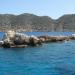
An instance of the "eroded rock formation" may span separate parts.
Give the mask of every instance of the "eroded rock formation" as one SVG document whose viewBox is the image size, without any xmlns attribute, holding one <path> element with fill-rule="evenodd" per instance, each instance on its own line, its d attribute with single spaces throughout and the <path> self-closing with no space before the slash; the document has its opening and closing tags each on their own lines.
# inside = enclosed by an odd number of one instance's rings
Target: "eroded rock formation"
<svg viewBox="0 0 75 75">
<path fill-rule="evenodd" d="M 4 36 L 3 41 L 4 42 L 2 46 L 5 47 L 20 47 L 33 46 L 41 45 L 41 42 L 38 37 L 34 36 L 30 36 L 20 33 L 18 33 L 13 31 L 9 31 L 7 32 L 6 32 Z"/>
<path fill-rule="evenodd" d="M 28 36 L 28 35 L 22 33 L 18 33 L 14 31 L 7 31 L 4 36 L 2 41 L 0 41 L 0 46 L 5 48 L 18 47 L 23 47 L 34 46 L 38 46 L 42 44 L 42 43 L 51 42 L 62 42 L 71 40 L 75 40 L 75 34 L 73 34 L 69 36 L 65 36 L 61 35 L 57 36 L 52 36 L 48 35 L 42 36 L 42 35 L 37 37 L 33 35 L 32 36 Z"/>
</svg>

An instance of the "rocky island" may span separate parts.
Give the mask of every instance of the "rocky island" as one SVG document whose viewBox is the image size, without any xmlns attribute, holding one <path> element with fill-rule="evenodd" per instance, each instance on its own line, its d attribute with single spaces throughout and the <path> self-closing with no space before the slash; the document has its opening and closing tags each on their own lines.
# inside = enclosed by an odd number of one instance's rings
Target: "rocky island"
<svg viewBox="0 0 75 75">
<path fill-rule="evenodd" d="M 19 48 L 31 46 L 39 46 L 43 44 L 41 43 L 52 42 L 60 42 L 64 41 L 75 40 L 75 34 L 73 34 L 69 36 L 62 36 L 64 35 L 54 36 L 47 35 L 43 36 L 45 35 L 41 36 L 43 35 L 39 36 L 35 36 L 33 35 L 29 36 L 25 34 L 21 33 L 20 33 L 13 31 L 9 30 L 11 31 L 7 31 L 4 35 L 2 41 L 0 41 L 0 46 L 4 48 Z"/>
</svg>

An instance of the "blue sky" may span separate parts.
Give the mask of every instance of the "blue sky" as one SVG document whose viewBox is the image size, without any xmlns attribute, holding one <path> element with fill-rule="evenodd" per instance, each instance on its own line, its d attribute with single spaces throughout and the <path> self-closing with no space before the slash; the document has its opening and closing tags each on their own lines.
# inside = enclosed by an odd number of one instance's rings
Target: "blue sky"
<svg viewBox="0 0 75 75">
<path fill-rule="evenodd" d="M 28 13 L 32 13 L 36 15 L 43 16 L 45 15 L 48 16 L 52 17 L 54 19 L 58 18 L 63 15 L 66 14 L 75 14 L 75 0 L 0 0 L 0 14 L 17 14 Z"/>
</svg>

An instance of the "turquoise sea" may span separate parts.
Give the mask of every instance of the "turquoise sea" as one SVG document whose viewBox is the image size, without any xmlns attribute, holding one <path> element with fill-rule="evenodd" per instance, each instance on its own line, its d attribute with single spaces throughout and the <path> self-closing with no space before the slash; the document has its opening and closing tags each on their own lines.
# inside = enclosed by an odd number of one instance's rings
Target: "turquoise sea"
<svg viewBox="0 0 75 75">
<path fill-rule="evenodd" d="M 37 47 L 21 48 L 0 48 L 0 75 L 75 75 L 75 42 L 74 40 L 72 41 L 65 42 L 51 43 L 45 43 L 41 46 Z M 28 32 L 25 34 L 32 35 L 32 34 L 35 35 L 60 35 L 60 34 L 63 35 L 67 35 L 67 36 L 72 34 L 72 32 Z M 0 32 L 0 35 L 1 39 L 4 33 L 2 32 Z"/>
</svg>

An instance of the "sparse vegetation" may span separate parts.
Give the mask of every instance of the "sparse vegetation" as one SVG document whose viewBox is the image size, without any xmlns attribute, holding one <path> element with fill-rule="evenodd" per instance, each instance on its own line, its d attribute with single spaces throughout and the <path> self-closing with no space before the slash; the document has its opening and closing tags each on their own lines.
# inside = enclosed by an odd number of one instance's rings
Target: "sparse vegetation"
<svg viewBox="0 0 75 75">
<path fill-rule="evenodd" d="M 21 31 L 19 32 L 24 31 L 75 31 L 75 15 L 74 14 L 70 15 L 65 15 L 56 20 L 54 20 L 47 16 L 38 16 L 31 14 L 23 13 L 25 14 L 18 15 L 4 14 L 0 14 L 0 31 L 3 31 L 12 30 L 12 29 L 16 31 Z"/>
</svg>

